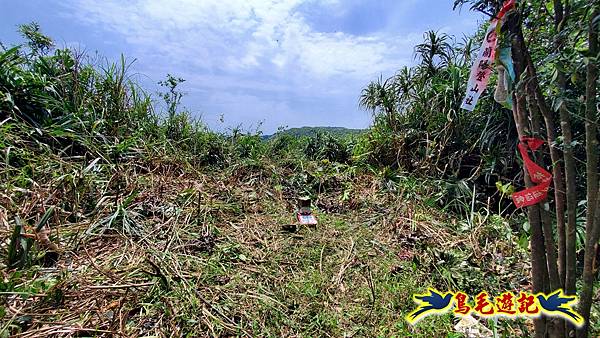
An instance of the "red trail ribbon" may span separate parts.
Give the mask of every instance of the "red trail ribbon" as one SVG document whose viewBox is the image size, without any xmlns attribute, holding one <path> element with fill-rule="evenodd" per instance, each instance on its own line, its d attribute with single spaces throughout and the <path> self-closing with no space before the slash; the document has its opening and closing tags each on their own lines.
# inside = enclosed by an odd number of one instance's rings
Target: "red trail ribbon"
<svg viewBox="0 0 600 338">
<path fill-rule="evenodd" d="M 531 160 L 528 153 L 528 148 L 535 152 L 545 141 L 538 139 L 524 136 L 518 146 L 519 151 L 523 159 L 525 167 L 530 177 L 532 182 L 537 185 L 515 193 L 512 196 L 513 201 L 518 208 L 534 205 L 546 199 L 548 194 L 548 190 L 552 180 L 552 175 L 546 170 Z"/>
</svg>

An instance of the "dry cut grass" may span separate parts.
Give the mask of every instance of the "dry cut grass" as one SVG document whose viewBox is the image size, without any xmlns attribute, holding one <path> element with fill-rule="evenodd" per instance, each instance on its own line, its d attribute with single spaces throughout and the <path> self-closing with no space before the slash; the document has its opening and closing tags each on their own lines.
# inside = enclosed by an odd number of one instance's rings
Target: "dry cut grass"
<svg viewBox="0 0 600 338">
<path fill-rule="evenodd" d="M 454 320 L 449 316 L 428 319 L 415 328 L 406 324 L 404 317 L 414 306 L 411 295 L 429 286 L 453 290 L 518 288 L 520 282 L 528 276 L 528 267 L 522 251 L 510 244 L 511 238 L 498 239 L 498 229 L 507 225 L 484 218 L 467 232 L 458 232 L 455 220 L 417 201 L 406 200 L 404 194 L 387 192 L 380 179 L 366 174 L 356 174 L 346 186 L 346 198 L 341 198 L 341 188 L 330 187 L 315 200 L 319 225 L 315 228 L 300 228 L 292 232 L 285 225 L 293 222 L 295 199 L 301 194 L 285 183 L 295 174 L 294 170 L 271 166 L 250 169 L 242 165 L 223 172 L 199 172 L 154 160 L 148 164 L 132 163 L 116 167 L 82 164 L 69 179 L 78 183 L 77 190 L 65 183 L 65 177 L 56 177 L 44 184 L 34 185 L 27 191 L 10 191 L 3 197 L 24 200 L 16 212 L 33 225 L 49 205 L 59 206 L 50 221 L 51 240 L 59 245 L 61 253 L 56 254 L 38 246 L 32 267 L 22 270 L 3 270 L 3 333 L 21 337 L 62 336 L 154 336 L 158 337 L 195 336 L 225 337 L 230 336 L 316 337 L 367 336 L 441 336 L 453 331 Z M 1 210 L 2 238 L 8 239 L 12 223 L 7 210 Z M 69 210 L 56 200 L 69 197 L 80 206 Z M 514 324 L 505 328 L 507 332 L 520 333 L 521 325 Z M 83 204 L 90 198 L 97 202 L 89 206 Z"/>
</svg>

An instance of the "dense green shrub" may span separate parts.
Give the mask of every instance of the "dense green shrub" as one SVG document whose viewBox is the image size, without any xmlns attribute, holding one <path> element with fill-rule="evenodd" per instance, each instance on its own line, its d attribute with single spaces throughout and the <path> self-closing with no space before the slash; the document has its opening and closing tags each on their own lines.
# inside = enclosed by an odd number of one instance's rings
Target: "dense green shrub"
<svg viewBox="0 0 600 338">
<path fill-rule="evenodd" d="M 348 148 L 348 144 L 343 140 L 326 133 L 318 133 L 309 138 L 304 148 L 304 152 L 307 157 L 313 159 L 326 159 L 330 161 L 341 163 L 347 163 L 350 159 L 350 152 Z"/>
</svg>

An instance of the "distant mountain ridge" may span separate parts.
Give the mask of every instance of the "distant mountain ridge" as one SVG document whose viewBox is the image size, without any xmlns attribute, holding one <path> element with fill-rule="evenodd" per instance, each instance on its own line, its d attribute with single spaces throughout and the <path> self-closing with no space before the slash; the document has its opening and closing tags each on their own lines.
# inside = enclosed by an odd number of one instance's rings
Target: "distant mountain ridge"
<svg viewBox="0 0 600 338">
<path fill-rule="evenodd" d="M 306 126 L 304 127 L 287 129 L 283 131 L 270 135 L 263 135 L 263 139 L 269 139 L 275 136 L 280 135 L 290 135 L 295 137 L 312 136 L 320 132 L 323 133 L 328 133 L 334 136 L 338 136 L 357 135 L 362 133 L 366 131 L 366 129 L 354 129 L 342 127 L 310 127 Z"/>
</svg>

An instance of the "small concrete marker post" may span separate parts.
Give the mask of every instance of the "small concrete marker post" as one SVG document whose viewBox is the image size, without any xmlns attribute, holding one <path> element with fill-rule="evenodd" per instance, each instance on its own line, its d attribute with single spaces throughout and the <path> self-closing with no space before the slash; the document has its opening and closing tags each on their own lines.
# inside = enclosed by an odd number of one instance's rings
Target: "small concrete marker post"
<svg viewBox="0 0 600 338">
<path fill-rule="evenodd" d="M 311 207 L 311 201 L 309 197 L 304 197 L 299 199 L 299 209 L 296 215 L 298 221 L 300 225 L 304 225 L 315 226 L 318 224 L 316 219 L 312 212 Z"/>
<path fill-rule="evenodd" d="M 310 198 L 304 197 L 298 199 L 298 209 L 296 212 L 296 219 L 297 223 L 288 224 L 282 225 L 282 231 L 294 233 L 299 230 L 299 226 L 307 226 L 314 227 L 318 224 L 315 216 L 313 215 L 311 207 L 311 202 Z"/>
</svg>

